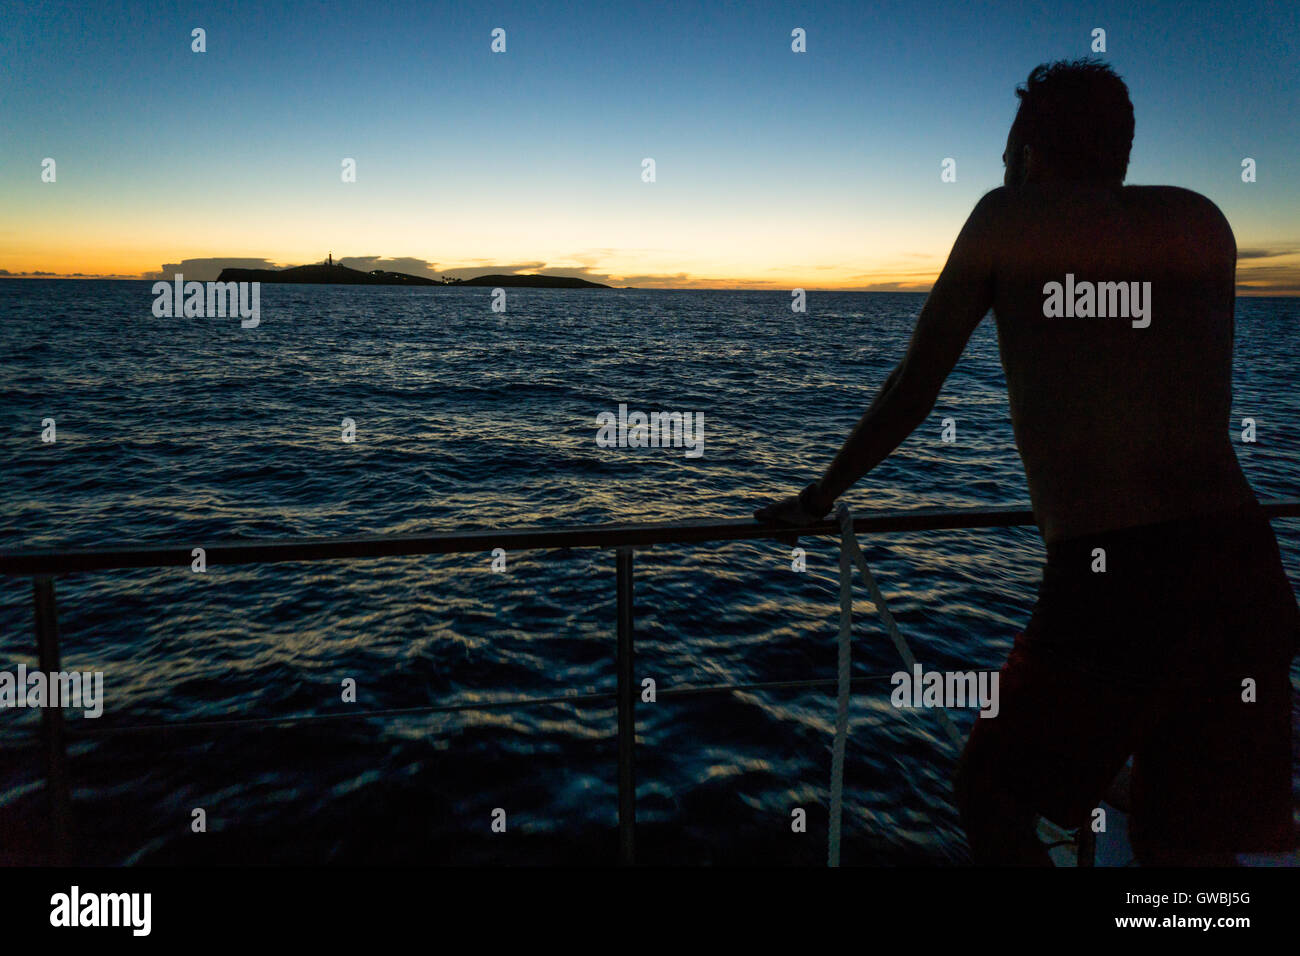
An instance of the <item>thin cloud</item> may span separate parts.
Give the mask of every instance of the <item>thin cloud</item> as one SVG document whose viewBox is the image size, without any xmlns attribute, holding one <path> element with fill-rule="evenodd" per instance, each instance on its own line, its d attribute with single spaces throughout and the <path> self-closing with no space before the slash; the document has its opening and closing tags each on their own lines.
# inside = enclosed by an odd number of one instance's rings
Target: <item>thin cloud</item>
<svg viewBox="0 0 1300 956">
<path fill-rule="evenodd" d="M 1300 249 L 1289 248 L 1285 249 L 1247 248 L 1249 249 L 1239 249 L 1237 255 L 1238 259 L 1250 259 L 1273 258 L 1300 254 Z"/>
<path fill-rule="evenodd" d="M 368 272 L 380 270 L 431 278 L 437 277 L 437 264 L 421 258 L 409 257 L 362 256 L 334 258 L 336 263 L 359 271 Z"/>
<path fill-rule="evenodd" d="M 0 277 L 27 278 L 56 278 L 99 279 L 134 279 L 138 276 L 115 274 L 62 273 L 46 271 L 39 271 L 15 272 L 5 269 L 0 269 Z"/>
</svg>

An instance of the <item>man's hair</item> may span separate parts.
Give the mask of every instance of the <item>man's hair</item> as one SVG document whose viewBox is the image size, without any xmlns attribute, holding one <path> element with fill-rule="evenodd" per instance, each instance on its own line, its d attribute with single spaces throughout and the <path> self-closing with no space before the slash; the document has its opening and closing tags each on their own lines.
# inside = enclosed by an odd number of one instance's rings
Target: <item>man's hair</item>
<svg viewBox="0 0 1300 956">
<path fill-rule="evenodd" d="M 1106 64 L 1091 58 L 1035 66 L 1026 83 L 1015 90 L 1020 103 L 1015 122 L 1021 142 L 1038 151 L 1058 174 L 1072 180 L 1123 180 L 1127 170 L 1134 131 L 1134 113 L 1125 82 Z"/>
</svg>

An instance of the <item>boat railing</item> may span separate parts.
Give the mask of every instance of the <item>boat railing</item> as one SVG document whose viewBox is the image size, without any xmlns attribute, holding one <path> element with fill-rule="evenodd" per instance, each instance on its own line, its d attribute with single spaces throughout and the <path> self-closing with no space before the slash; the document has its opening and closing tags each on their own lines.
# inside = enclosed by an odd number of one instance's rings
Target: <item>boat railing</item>
<svg viewBox="0 0 1300 956">
<path fill-rule="evenodd" d="M 401 715 L 615 701 L 617 718 L 618 862 L 631 865 L 635 856 L 635 707 L 639 691 L 634 669 L 634 550 L 655 546 L 770 539 L 788 541 L 793 529 L 746 519 L 520 528 L 303 539 L 123 545 L 111 547 L 40 550 L 0 550 L 0 576 L 32 578 L 37 667 L 44 673 L 59 672 L 61 653 L 54 582 L 56 576 L 127 569 L 190 567 L 200 547 L 207 566 L 370 559 L 482 552 L 592 548 L 615 551 L 616 625 L 615 688 L 613 692 L 497 700 L 340 714 L 200 719 L 157 725 L 125 725 L 77 733 L 112 734 L 143 730 L 190 730 L 248 724 L 290 724 L 296 721 L 396 717 Z M 1035 523 L 1031 511 L 1022 505 L 907 510 L 856 514 L 851 524 L 857 535 L 1023 526 Z M 46 758 L 46 784 L 50 815 L 50 860 L 58 864 L 69 860 L 72 824 L 69 769 L 66 751 L 67 730 L 60 707 L 42 707 L 41 736 Z M 815 690 L 835 687 L 835 678 L 669 688 L 656 692 L 661 698 L 744 691 Z M 1268 518 L 1300 518 L 1300 497 L 1260 502 Z M 829 519 L 797 529 L 799 536 L 838 536 L 840 525 Z M 856 678 L 854 687 L 882 679 Z"/>
</svg>

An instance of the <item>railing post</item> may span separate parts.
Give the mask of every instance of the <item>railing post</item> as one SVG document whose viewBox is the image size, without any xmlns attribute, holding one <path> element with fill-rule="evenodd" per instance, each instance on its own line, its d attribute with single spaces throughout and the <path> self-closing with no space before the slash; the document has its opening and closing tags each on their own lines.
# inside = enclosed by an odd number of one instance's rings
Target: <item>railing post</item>
<svg viewBox="0 0 1300 956">
<path fill-rule="evenodd" d="M 617 629 L 617 654 L 616 663 L 617 685 L 619 832 L 619 865 L 634 864 L 635 814 L 635 704 L 637 691 L 634 674 L 633 605 L 634 596 L 633 577 L 633 549 L 625 546 L 616 550 Z"/>
<path fill-rule="evenodd" d="M 1096 836 L 1091 827 L 1091 821 L 1086 820 L 1079 828 L 1077 840 L 1076 859 L 1076 867 L 1095 867 Z"/>
<path fill-rule="evenodd" d="M 47 791 L 50 812 L 51 862 L 57 866 L 68 863 L 70 843 L 70 796 L 62 709 L 46 700 L 42 711 L 42 728 L 46 747 Z M 54 675 L 60 668 L 60 654 L 56 602 L 53 577 L 36 575 L 33 580 L 35 626 L 39 669 L 46 674 L 48 681 L 54 681 Z"/>
</svg>

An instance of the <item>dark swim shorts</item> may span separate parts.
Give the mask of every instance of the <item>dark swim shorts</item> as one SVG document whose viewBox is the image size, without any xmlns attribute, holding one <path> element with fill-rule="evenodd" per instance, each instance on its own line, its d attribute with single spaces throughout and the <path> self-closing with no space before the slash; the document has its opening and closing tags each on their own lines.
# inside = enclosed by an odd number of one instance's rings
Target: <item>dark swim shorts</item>
<svg viewBox="0 0 1300 956">
<path fill-rule="evenodd" d="M 1300 647 L 1300 609 L 1284 572 L 1272 528 L 1256 502 L 1233 512 L 1106 532 L 1050 544 L 1035 611 L 1000 672 L 998 717 L 976 721 L 964 757 L 1020 804 L 1068 828 L 1085 823 L 1130 755 L 1134 758 L 1130 834 L 1140 862 L 1157 862 L 1190 855 L 1285 850 L 1297 846 L 1292 819 L 1290 661 Z M 1104 550 L 1105 573 L 1093 571 L 1096 549 Z"/>
</svg>

